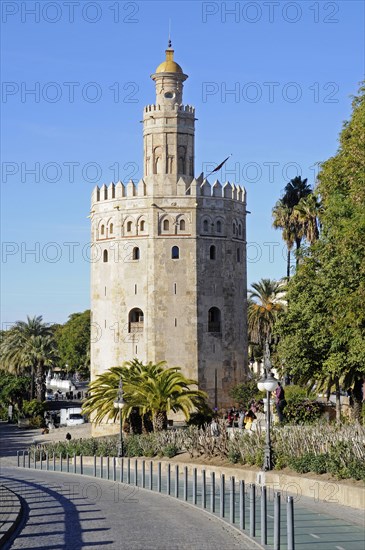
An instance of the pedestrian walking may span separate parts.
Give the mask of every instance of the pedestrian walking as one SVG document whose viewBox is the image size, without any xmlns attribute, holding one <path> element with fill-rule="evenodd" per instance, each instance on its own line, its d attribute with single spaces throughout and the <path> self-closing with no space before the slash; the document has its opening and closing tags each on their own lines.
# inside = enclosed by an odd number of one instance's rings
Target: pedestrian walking
<svg viewBox="0 0 365 550">
<path fill-rule="evenodd" d="M 285 418 L 283 412 L 286 405 L 285 394 L 284 388 L 282 387 L 280 381 L 275 391 L 275 398 L 276 410 L 278 415 L 279 421 L 281 424 L 283 422 Z"/>
</svg>

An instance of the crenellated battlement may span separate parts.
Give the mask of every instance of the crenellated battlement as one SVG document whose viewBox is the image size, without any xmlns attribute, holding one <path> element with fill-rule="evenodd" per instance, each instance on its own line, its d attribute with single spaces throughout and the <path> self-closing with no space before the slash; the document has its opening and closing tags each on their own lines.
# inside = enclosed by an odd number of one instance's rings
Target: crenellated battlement
<svg viewBox="0 0 365 550">
<path fill-rule="evenodd" d="M 177 197 L 189 196 L 196 197 L 202 197 L 232 200 L 241 203 L 246 203 L 246 192 L 245 188 L 230 182 L 226 182 L 222 184 L 217 180 L 211 185 L 207 179 L 203 179 L 201 177 L 192 179 L 191 183 L 187 183 L 182 177 L 177 181 Z M 112 182 L 108 185 L 96 186 L 92 193 L 92 204 L 118 199 L 128 199 L 136 197 L 144 197 L 148 196 L 146 182 L 141 178 L 137 184 L 131 179 L 127 184 L 119 180 L 116 184 Z"/>
<path fill-rule="evenodd" d="M 176 104 L 171 106 L 171 110 L 178 112 L 182 112 L 189 113 L 194 115 L 195 113 L 195 107 L 194 107 L 190 105 L 180 105 Z M 166 107 L 160 105 L 152 104 L 153 105 L 148 105 L 144 107 L 144 113 L 154 112 L 159 111 L 165 111 Z"/>
</svg>

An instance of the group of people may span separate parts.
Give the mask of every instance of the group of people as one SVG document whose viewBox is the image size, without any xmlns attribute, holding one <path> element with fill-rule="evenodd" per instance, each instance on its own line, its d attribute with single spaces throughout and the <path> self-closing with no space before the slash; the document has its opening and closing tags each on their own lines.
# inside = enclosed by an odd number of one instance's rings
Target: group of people
<svg viewBox="0 0 365 550">
<path fill-rule="evenodd" d="M 263 400 L 257 401 L 252 401 L 249 406 L 247 411 L 233 407 L 229 410 L 227 412 L 225 417 L 227 422 L 227 427 L 237 427 L 240 429 L 244 428 L 250 430 L 252 427 L 253 421 L 257 419 L 257 412 L 263 412 Z M 285 392 L 283 387 L 279 381 L 277 388 L 273 394 L 273 399 L 275 399 L 275 407 L 279 422 L 281 423 L 285 420 L 284 411 L 287 403 L 285 399 Z"/>
<path fill-rule="evenodd" d="M 253 421 L 257 419 L 257 415 L 256 414 L 259 410 L 262 404 L 263 403 L 253 401 L 249 407 L 246 412 L 243 408 L 239 409 L 236 409 L 233 407 L 227 412 L 226 417 L 228 427 L 237 427 L 242 430 L 244 428 L 248 430 L 252 428 Z"/>
</svg>

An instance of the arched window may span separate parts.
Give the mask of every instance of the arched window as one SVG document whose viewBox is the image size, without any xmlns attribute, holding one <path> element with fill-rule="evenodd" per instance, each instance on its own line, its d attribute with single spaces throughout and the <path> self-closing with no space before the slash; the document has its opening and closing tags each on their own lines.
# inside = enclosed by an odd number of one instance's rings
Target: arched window
<svg viewBox="0 0 365 550">
<path fill-rule="evenodd" d="M 236 224 L 237 223 L 233 222 L 233 235 L 236 235 Z"/>
<path fill-rule="evenodd" d="M 133 260 L 139 260 L 140 258 L 140 249 L 138 247 L 134 247 L 133 249 L 132 256 Z"/>
<path fill-rule="evenodd" d="M 216 307 L 213 307 L 209 309 L 208 314 L 208 332 L 221 332 L 221 314 L 220 310 Z"/>
<path fill-rule="evenodd" d="M 172 249 L 171 254 L 171 258 L 174 259 L 179 259 L 179 247 L 177 246 L 173 246 Z"/>
<path fill-rule="evenodd" d="M 209 255 L 211 260 L 215 260 L 216 258 L 216 247 L 213 245 L 210 246 Z"/>
<path fill-rule="evenodd" d="M 240 248 L 237 248 L 237 262 L 240 263 L 241 261 L 241 253 Z"/>
<path fill-rule="evenodd" d="M 166 218 L 163 222 L 163 229 L 164 231 L 168 231 L 169 229 L 169 222 Z"/>
<path fill-rule="evenodd" d="M 138 308 L 133 308 L 129 313 L 128 325 L 128 329 L 129 333 L 143 332 L 144 315 L 142 310 Z"/>
<path fill-rule="evenodd" d="M 185 231 L 186 225 L 185 221 L 186 220 L 182 219 L 180 221 L 180 229 L 181 231 Z"/>
<path fill-rule="evenodd" d="M 104 223 L 102 226 L 101 224 L 100 233 L 102 235 L 106 234 L 105 233 L 105 228 Z"/>
<path fill-rule="evenodd" d="M 240 237 L 242 234 L 242 226 L 240 223 L 238 226 L 238 231 Z"/>
<path fill-rule="evenodd" d="M 106 263 L 108 262 L 108 251 L 105 249 L 103 252 L 103 262 Z"/>
<path fill-rule="evenodd" d="M 216 224 L 217 233 L 221 233 L 222 231 L 222 223 L 219 219 Z"/>
<path fill-rule="evenodd" d="M 109 230 L 110 234 L 113 234 L 113 223 L 110 223 Z"/>
<path fill-rule="evenodd" d="M 132 223 L 133 222 L 129 221 L 127 223 L 127 232 L 131 232 L 132 228 Z"/>
<path fill-rule="evenodd" d="M 140 223 L 140 229 L 141 231 L 145 231 L 145 222 L 143 219 Z"/>
<path fill-rule="evenodd" d="M 204 220 L 203 225 L 203 229 L 206 233 L 208 230 L 208 220 Z"/>
</svg>

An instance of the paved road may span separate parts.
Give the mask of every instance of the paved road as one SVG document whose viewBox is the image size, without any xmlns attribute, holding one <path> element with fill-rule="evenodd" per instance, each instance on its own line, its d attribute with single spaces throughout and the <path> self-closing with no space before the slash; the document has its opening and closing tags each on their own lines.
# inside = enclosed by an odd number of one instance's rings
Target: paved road
<svg viewBox="0 0 365 550">
<path fill-rule="evenodd" d="M 27 520 L 20 534 L 11 548 L 77 549 L 98 546 L 113 549 L 134 550 L 148 548 L 154 549 L 217 548 L 224 550 L 237 547 L 250 549 L 254 548 L 254 544 L 226 525 L 196 509 L 174 499 L 132 487 L 89 477 L 63 473 L 15 469 L 14 449 L 25 446 L 32 441 L 34 434 L 28 432 L 22 433 L 0 422 L 0 454 L 8 455 L 0 459 L 0 475 L 4 476 L 7 485 L 28 500 Z M 365 550 L 364 531 L 364 512 L 332 503 L 316 503 L 312 499 L 301 497 L 295 506 L 296 548 L 326 550 Z M 285 539 L 285 510 L 282 510 L 282 531 Z M 258 501 L 257 515 L 261 514 Z M 273 538 L 269 527 L 269 540 Z"/>
<path fill-rule="evenodd" d="M 132 550 L 195 549 L 199 550 L 245 548 L 250 549 L 254 546 L 242 535 L 222 522 L 175 499 L 166 497 L 137 488 L 83 476 L 20 469 L 5 467 L 1 471 L 0 481 L 21 496 L 26 503 L 26 513 L 25 520 L 13 542 L 8 544 L 5 548 L 18 549 L 32 549 L 40 548 L 49 549 L 82 550 L 92 549 L 97 546 L 113 550 L 121 549 Z"/>
</svg>

